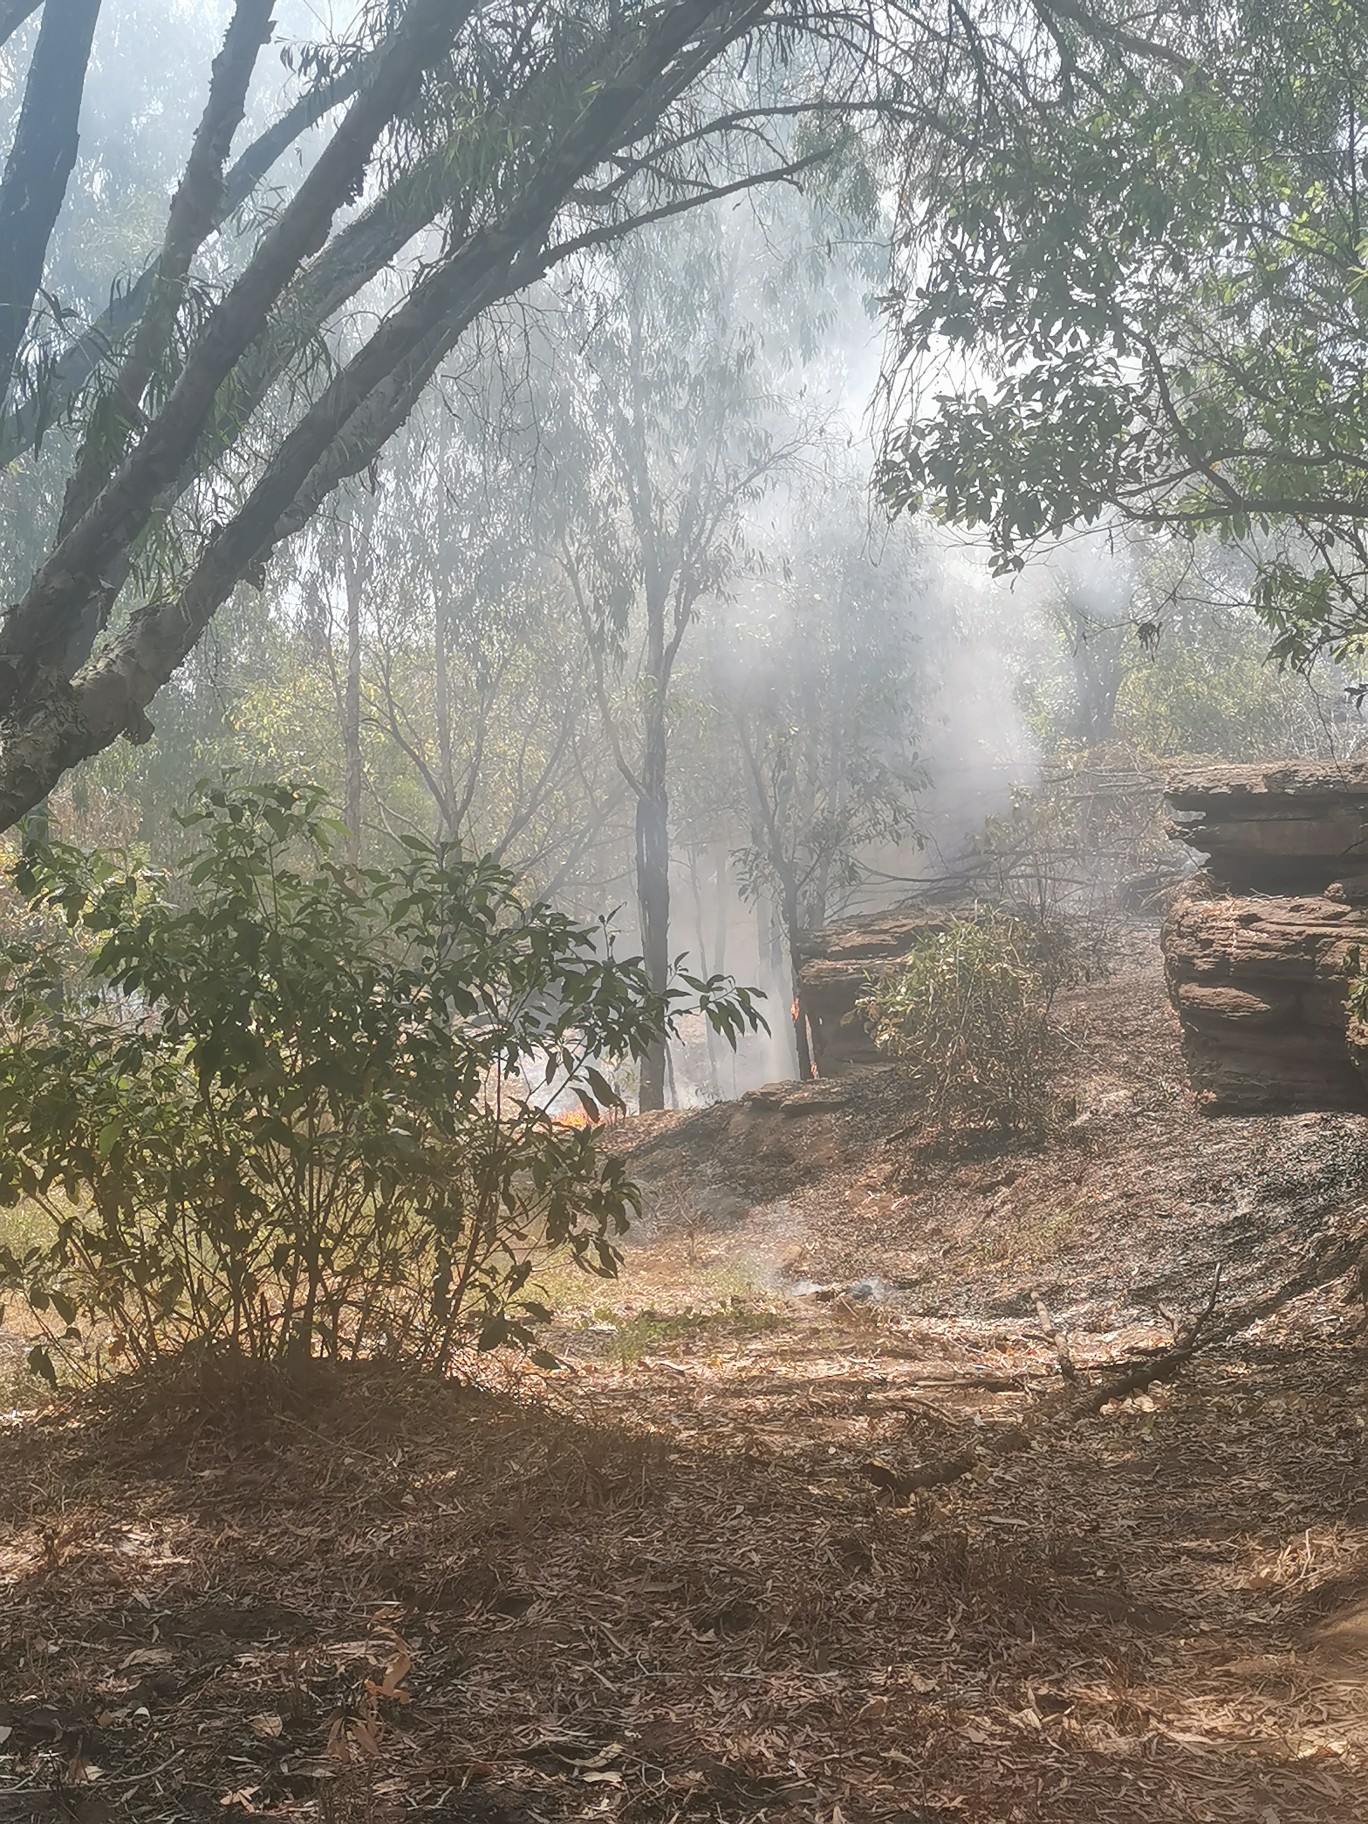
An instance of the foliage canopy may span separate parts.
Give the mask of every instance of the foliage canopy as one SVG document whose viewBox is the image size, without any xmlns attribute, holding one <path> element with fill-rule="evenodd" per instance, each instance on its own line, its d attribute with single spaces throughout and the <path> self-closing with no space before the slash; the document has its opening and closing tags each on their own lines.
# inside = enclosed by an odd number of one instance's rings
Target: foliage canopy
<svg viewBox="0 0 1368 1824">
<path fill-rule="evenodd" d="M 1362 9 L 1339 0 L 1191 0 L 1148 21 L 1145 36 L 1098 32 L 1071 8 L 1060 22 L 1052 72 L 1031 94 L 998 93 L 991 108 L 955 118 L 954 146 L 904 225 L 904 277 L 892 300 L 900 392 L 884 462 L 883 490 L 895 506 L 932 502 L 951 519 L 988 528 L 1002 566 L 1019 567 L 1034 543 L 1079 525 L 1129 520 L 1192 538 L 1208 533 L 1243 547 L 1255 562 L 1255 600 L 1275 630 L 1278 657 L 1302 664 L 1324 645 L 1345 656 L 1363 651 L 1368 556 L 1368 342 L 1364 332 L 1362 110 L 1368 43 Z"/>
</svg>

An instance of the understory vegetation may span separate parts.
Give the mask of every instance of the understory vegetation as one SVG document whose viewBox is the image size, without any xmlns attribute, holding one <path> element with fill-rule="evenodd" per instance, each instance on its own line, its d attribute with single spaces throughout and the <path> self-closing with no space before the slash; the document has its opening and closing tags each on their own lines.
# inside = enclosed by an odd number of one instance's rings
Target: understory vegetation
<svg viewBox="0 0 1368 1824">
<path fill-rule="evenodd" d="M 145 1367 L 161 1356 L 217 1350 L 260 1363 L 381 1357 L 447 1369 L 460 1347 L 532 1342 L 550 1314 L 523 1293 L 539 1253 L 565 1252 L 586 1271 L 611 1276 L 637 1195 L 619 1160 L 598 1150 L 591 1126 L 557 1122 L 550 1108 L 569 1093 L 597 1121 L 619 1101 L 596 1061 L 646 1050 L 689 1004 L 732 1040 L 757 1021 L 746 989 L 691 979 L 654 995 L 638 959 L 618 960 L 609 927 L 588 928 L 523 898 L 506 870 L 413 837 L 390 868 L 346 869 L 317 789 L 213 788 L 183 821 L 197 848 L 168 875 L 54 844 L 29 849 L 21 866 L 30 927 L 5 945 L 0 983 L 0 1200 L 37 1205 L 51 1232 L 22 1250 L 0 1249 L 0 1273 L 32 1312 L 99 1359 Z M 30 1364 L 55 1381 L 52 1346 L 33 1347 Z"/>
<path fill-rule="evenodd" d="M 1049 975 L 1057 966 L 1057 954 L 1042 960 L 1039 929 L 1005 915 L 985 910 L 980 916 L 948 917 L 942 929 L 918 939 L 905 958 L 874 986 L 858 1007 L 880 1049 L 903 1065 L 913 1105 L 934 1132 L 948 1138 L 957 1130 L 985 1127 L 1010 1136 L 1042 1131 L 1058 1104 L 1050 1069 L 1056 1047 L 1049 1017 Z"/>
</svg>

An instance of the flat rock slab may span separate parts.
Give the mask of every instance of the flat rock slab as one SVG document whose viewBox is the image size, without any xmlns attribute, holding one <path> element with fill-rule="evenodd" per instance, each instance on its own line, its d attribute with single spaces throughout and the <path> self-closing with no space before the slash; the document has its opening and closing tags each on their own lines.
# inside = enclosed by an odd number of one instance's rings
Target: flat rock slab
<svg viewBox="0 0 1368 1824">
<path fill-rule="evenodd" d="M 1164 793 L 1174 810 L 1206 812 L 1220 807 L 1223 801 L 1273 798 L 1302 801 L 1304 809 L 1308 800 L 1339 804 L 1356 797 L 1368 808 L 1368 766 L 1361 764 L 1334 766 L 1308 762 L 1284 762 L 1237 766 L 1216 765 L 1174 768 L 1167 776 Z M 1250 806 L 1227 804 L 1227 813 L 1249 815 Z"/>
<path fill-rule="evenodd" d="M 1329 883 L 1349 871 L 1368 867 L 1368 768 L 1358 765 L 1339 769 L 1299 762 L 1268 766 L 1181 768 L 1170 775 L 1165 793 L 1175 816 L 1168 826 L 1170 836 L 1207 858 L 1211 876 L 1221 885 L 1286 893 L 1297 890 L 1323 892 Z"/>
<path fill-rule="evenodd" d="M 804 963 L 823 961 L 837 963 L 878 962 L 903 956 L 922 935 L 939 930 L 952 915 L 972 913 L 972 904 L 955 905 L 938 902 L 892 908 L 852 918 L 817 930 L 801 945 Z"/>
</svg>

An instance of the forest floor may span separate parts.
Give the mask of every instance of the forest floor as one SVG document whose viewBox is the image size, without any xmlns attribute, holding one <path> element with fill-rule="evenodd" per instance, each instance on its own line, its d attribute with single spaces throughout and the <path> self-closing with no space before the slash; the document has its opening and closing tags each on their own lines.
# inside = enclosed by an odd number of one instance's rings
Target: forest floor
<svg viewBox="0 0 1368 1824">
<path fill-rule="evenodd" d="M 0 1820 L 319 1818 L 326 1824 L 606 1819 L 622 1824 L 875 1824 L 1349 1824 L 1368 1815 L 1368 1350 L 1360 1307 L 1333 1281 L 1195 1357 L 1180 1376 L 1081 1417 L 1065 1401 L 1136 1350 L 1163 1345 L 1200 1311 L 1244 1306 L 1364 1222 L 1368 1120 L 1343 1115 L 1207 1122 L 1191 1106 L 1155 961 L 1149 958 L 1070 998 L 1066 1076 L 1080 1116 L 1047 1145 L 958 1162 L 929 1157 L 910 1140 L 896 1072 L 872 1070 L 837 1087 L 624 1123 L 615 1137 L 647 1184 L 647 1212 L 617 1283 L 559 1284 L 558 1375 L 502 1364 L 462 1388 L 357 1373 L 302 1409 L 207 1419 L 167 1395 L 62 1401 L 0 1424 Z M 914 1495 L 918 1467 L 968 1450 L 974 1473 Z"/>
</svg>

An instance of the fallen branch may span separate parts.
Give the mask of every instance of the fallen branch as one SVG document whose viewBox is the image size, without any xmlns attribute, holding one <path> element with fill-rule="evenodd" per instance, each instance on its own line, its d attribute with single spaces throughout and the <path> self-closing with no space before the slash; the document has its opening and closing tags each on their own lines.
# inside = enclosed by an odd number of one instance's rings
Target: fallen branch
<svg viewBox="0 0 1368 1824">
<path fill-rule="evenodd" d="M 1215 1311 L 1222 1278 L 1222 1268 L 1218 1266 L 1211 1289 L 1202 1308 L 1180 1331 L 1173 1343 L 1143 1355 L 1124 1373 L 1113 1378 L 1084 1396 L 1078 1404 L 1078 1417 L 1099 1412 L 1107 1405 L 1132 1396 L 1157 1380 L 1172 1379 L 1184 1367 L 1201 1344 L 1218 1339 L 1213 1335 L 1204 1337 L 1203 1332 Z M 1244 1328 L 1257 1319 L 1251 1317 L 1238 1328 Z M 1236 1333 L 1226 1329 L 1227 1335 Z"/>
<path fill-rule="evenodd" d="M 986 1439 L 903 1472 L 877 1460 L 863 1465 L 865 1477 L 904 1505 L 916 1494 L 963 1479 L 981 1467 L 1029 1450 L 1046 1431 L 1061 1430 L 1101 1412 L 1108 1405 L 1130 1398 L 1154 1383 L 1175 1379 L 1201 1349 L 1232 1339 L 1302 1295 L 1358 1269 L 1368 1260 L 1368 1233 L 1343 1242 L 1329 1236 L 1297 1273 L 1271 1292 L 1238 1307 L 1213 1323 L 1221 1280 L 1219 1270 L 1203 1307 L 1186 1323 L 1175 1341 L 1129 1364 L 1124 1371 L 1058 1405 L 1040 1407 L 1033 1416 Z"/>
<path fill-rule="evenodd" d="M 986 1374 L 938 1375 L 915 1376 L 900 1380 L 886 1393 L 871 1393 L 867 1403 L 877 1408 L 898 1405 L 898 1389 L 903 1387 L 961 1389 L 995 1393 L 1002 1392 L 1026 1392 L 1033 1379 L 1038 1380 L 1044 1378 L 1043 1373 L 1031 1374 L 1023 1372 L 1009 1375 Z"/>
</svg>

